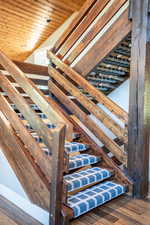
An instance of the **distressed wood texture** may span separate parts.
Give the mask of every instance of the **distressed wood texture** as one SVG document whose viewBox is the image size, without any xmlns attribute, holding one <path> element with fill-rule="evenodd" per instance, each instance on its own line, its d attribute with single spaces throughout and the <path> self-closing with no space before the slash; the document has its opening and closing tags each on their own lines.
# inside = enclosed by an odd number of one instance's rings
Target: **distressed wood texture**
<svg viewBox="0 0 150 225">
<path fill-rule="evenodd" d="M 17 61 L 13 61 L 14 64 L 19 67 L 19 69 L 23 71 L 25 73 L 32 74 L 36 74 L 46 76 L 48 76 L 48 70 L 47 66 L 36 65 L 31 63 Z M 0 66 L 0 70 L 5 70 L 5 69 L 1 64 Z"/>
<path fill-rule="evenodd" d="M 65 160 L 65 151 L 64 147 L 65 143 L 65 127 L 64 125 L 60 125 L 57 129 L 54 130 L 53 135 L 53 143 L 52 164 L 51 164 L 53 172 L 51 175 L 51 179 L 53 182 L 51 183 L 50 198 L 50 225 L 59 225 L 61 222 L 61 214 L 63 198 L 64 193 L 63 192 L 64 188 L 63 187 L 63 180 Z"/>
<path fill-rule="evenodd" d="M 102 1 L 97 1 L 91 9 L 83 19 L 82 21 L 72 33 L 65 42 L 61 48 L 59 52 L 59 53 L 61 56 L 65 56 L 65 55 L 69 50 L 86 30 L 98 15 L 103 9 L 109 1 L 110 0 L 104 0 Z"/>
<path fill-rule="evenodd" d="M 130 196 L 126 195 L 113 200 L 104 205 L 99 207 L 95 209 L 91 212 L 82 216 L 82 217 L 76 219 L 71 222 L 70 225 L 150 225 L 150 194 L 147 200 L 134 199 Z"/>
<path fill-rule="evenodd" d="M 32 100 L 41 110 L 48 118 L 51 122 L 56 124 L 59 122 L 64 122 L 64 120 L 60 115 L 61 113 L 58 114 L 53 107 L 53 106 L 50 105 L 49 102 L 46 97 L 36 86 L 31 80 L 27 78 L 23 72 L 5 55 L 1 52 L 0 53 L 0 62 L 1 64 L 5 69 L 7 71 L 11 74 L 13 78 L 16 82 L 25 92 Z M 69 129 L 67 133 L 68 135 L 68 139 L 71 139 L 72 135 L 70 132 L 72 128 L 73 127 L 68 127 L 71 125 L 68 122 L 67 127 Z M 65 119 L 65 123 L 67 122 Z"/>
<path fill-rule="evenodd" d="M 25 147 L 20 140 L 16 135 L 9 122 L 8 121 L 0 111 L 0 146 L 0 147 L 12 168 L 19 180 L 27 194 L 32 202 L 45 209 L 49 209 L 49 185 L 45 178 L 44 174 L 40 173 L 39 169 L 35 163 Z"/>
<path fill-rule="evenodd" d="M 95 88 L 85 79 L 78 73 L 73 69 L 63 62 L 56 56 L 50 51 L 48 51 L 48 56 L 53 63 L 57 66 L 70 78 L 83 88 L 90 94 L 99 102 L 105 106 L 107 108 L 114 114 L 122 121 L 125 123 L 129 122 L 128 121 L 128 116 L 127 112 L 123 110 L 123 109 L 110 99 L 103 94 L 103 93 L 99 91 Z"/>
<path fill-rule="evenodd" d="M 107 24 L 124 4 L 127 1 L 125 0 L 115 0 L 112 4 L 111 1 L 97 1 L 97 4 L 95 4 L 95 8 L 93 8 L 93 11 L 91 10 L 90 12 L 85 19 L 78 28 L 80 30 L 78 31 L 76 30 L 72 36 L 73 37 L 70 37 L 69 41 L 74 43 L 74 40 L 76 40 L 76 36 L 79 38 L 80 36 L 78 37 L 78 32 L 84 32 L 84 29 L 88 28 L 88 25 L 91 25 L 87 22 L 89 21 L 92 23 L 91 19 L 92 15 L 94 15 L 96 14 L 92 12 L 96 12 L 102 13 L 102 15 L 89 31 L 72 52 L 68 55 L 66 59 L 67 63 L 71 64 L 76 58 L 90 43 L 95 37 Z M 109 6 L 110 5 L 104 14 L 102 12 L 105 7 Z M 64 55 L 65 55 L 63 51 L 60 51 L 59 54 Z M 68 48 L 70 49 L 72 47 L 71 44 Z"/>
<path fill-rule="evenodd" d="M 131 30 L 131 21 L 128 20 L 128 8 L 119 18 L 109 29 L 95 44 L 91 49 L 91 50 L 86 53 L 82 58 L 74 67 L 74 69 L 82 75 L 85 76 L 110 52 Z M 104 47 L 105 45 L 105 49 Z"/>
<path fill-rule="evenodd" d="M 102 143 L 107 146 L 110 151 L 122 162 L 126 164 L 126 154 L 125 156 L 121 148 L 103 132 L 97 124 L 85 113 L 71 100 L 70 100 L 68 96 L 63 93 L 53 82 L 49 81 L 49 87 L 51 92 L 67 107 L 84 123 L 88 128 L 88 129 L 92 131 L 99 140 L 101 140 Z"/>
<path fill-rule="evenodd" d="M 99 107 L 85 96 L 85 95 L 80 92 L 78 88 L 77 88 L 69 81 L 61 75 L 58 71 L 53 68 L 50 68 L 49 71 L 50 76 L 56 80 L 62 87 L 79 101 L 85 108 L 99 120 L 109 129 L 117 136 L 123 138 L 121 139 L 127 142 L 126 137 L 124 137 L 124 129 L 119 126 L 112 118 Z"/>
<path fill-rule="evenodd" d="M 16 105 L 19 110 L 29 122 L 33 128 L 34 129 L 35 129 L 38 134 L 38 135 L 42 137 L 44 142 L 47 146 L 50 151 L 52 151 L 52 133 L 51 131 L 42 120 L 26 102 L 24 99 L 15 88 L 11 84 L 7 79 L 6 77 L 1 75 L 0 78 L 0 85 L 7 93 L 12 102 Z"/>
<path fill-rule="evenodd" d="M 149 157 L 149 140 L 150 118 L 150 93 L 149 89 L 150 81 L 150 63 L 149 65 L 150 57 L 150 18 L 148 12 L 148 0 L 138 0 L 140 1 L 133 0 L 132 3 L 132 46 L 131 53 L 130 86 L 129 114 L 129 134 L 128 157 L 128 170 L 129 174 L 132 178 L 134 183 L 134 196 L 142 198 L 147 196 L 148 192 L 148 179 Z"/>
<path fill-rule="evenodd" d="M 36 220 L 19 208 L 11 202 L 2 196 L 0 194 L 0 224 L 3 225 L 42 225 L 41 223 Z"/>
<path fill-rule="evenodd" d="M 85 16 L 86 14 L 94 4 L 95 4 L 96 0 L 87 0 L 81 8 L 78 15 L 76 16 L 67 29 L 59 39 L 58 39 L 53 48 L 54 52 L 57 52 L 59 49 L 67 39 L 70 35 L 76 28 L 80 23 Z"/>
<path fill-rule="evenodd" d="M 5 98 L 1 95 L 0 96 L 0 109 L 1 111 L 9 121 L 13 128 L 19 136 L 24 144 L 28 149 L 28 150 L 34 159 L 36 159 L 36 162 L 43 172 L 50 183 L 51 168 L 51 166 L 50 164 L 51 160 L 45 155 L 44 151 L 43 151 L 35 140 L 25 127 L 23 123 L 11 107 Z"/>
</svg>

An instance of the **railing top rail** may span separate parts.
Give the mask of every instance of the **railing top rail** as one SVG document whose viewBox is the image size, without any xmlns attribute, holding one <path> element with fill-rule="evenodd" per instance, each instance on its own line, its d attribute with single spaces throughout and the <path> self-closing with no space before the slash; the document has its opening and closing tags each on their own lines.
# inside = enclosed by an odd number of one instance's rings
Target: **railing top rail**
<svg viewBox="0 0 150 225">
<path fill-rule="evenodd" d="M 49 120 L 56 123 L 56 125 L 58 121 L 62 121 L 60 117 L 49 104 L 46 97 L 44 95 L 36 86 L 32 81 L 28 79 L 24 73 L 10 60 L 4 53 L 0 52 L 0 63 L 12 76 L 15 80 L 20 86 L 29 96 L 36 105 L 45 113 Z"/>
<path fill-rule="evenodd" d="M 74 70 L 62 61 L 50 51 L 48 51 L 48 56 L 51 61 L 70 78 L 80 86 L 83 88 L 93 96 L 98 102 L 102 104 L 107 108 L 108 108 L 110 112 L 114 113 L 119 119 L 127 124 L 128 120 L 128 113 L 114 102 L 93 86 L 84 78 Z M 50 67 L 49 68 L 50 70 Z"/>
</svg>

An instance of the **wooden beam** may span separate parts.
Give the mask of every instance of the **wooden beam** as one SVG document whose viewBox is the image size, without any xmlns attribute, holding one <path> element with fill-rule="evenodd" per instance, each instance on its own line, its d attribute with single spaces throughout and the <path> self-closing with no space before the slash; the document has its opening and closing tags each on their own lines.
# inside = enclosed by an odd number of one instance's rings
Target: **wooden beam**
<svg viewBox="0 0 150 225">
<path fill-rule="evenodd" d="M 87 53 L 86 55 L 82 57 L 82 58 L 73 68 L 79 73 L 84 76 L 86 76 L 100 61 L 110 53 L 113 49 L 131 30 L 131 21 L 128 20 L 128 8 L 110 28 L 95 44 Z M 105 45 L 105 49 L 104 47 Z"/>
<path fill-rule="evenodd" d="M 91 8 L 95 3 L 98 0 L 87 0 L 83 6 L 81 8 L 79 12 L 75 18 L 73 20 L 67 29 L 63 34 L 58 40 L 54 46 L 53 49 L 54 52 L 56 53 L 63 44 L 67 39 L 72 32 L 73 32 L 83 19 Z"/>
<path fill-rule="evenodd" d="M 78 44 L 75 49 L 73 49 L 69 55 L 65 60 L 69 65 L 76 59 L 88 45 L 95 37 L 108 23 L 123 5 L 126 1 L 127 0 L 115 0 L 112 4 L 111 1 L 107 1 L 107 7 L 105 1 L 98 1 L 97 4 L 98 4 L 102 7 L 101 8 L 104 6 L 107 8 L 109 4 L 109 8 L 107 10 L 98 20 L 91 28 L 87 34 L 84 37 Z M 83 26 L 87 27 L 88 23 L 85 20 L 85 24 L 82 22 L 80 30 L 83 32 L 84 31 Z M 76 36 L 77 36 L 77 29 L 74 33 L 76 34 L 73 36 Z M 74 37 L 72 41 L 73 41 L 77 39 Z M 90 13 L 93 14 L 92 10 L 91 9 Z M 98 8 L 95 3 L 95 6 L 93 6 Z M 60 50 L 60 52 L 58 53 L 62 55 Z M 89 19 L 90 20 L 91 15 L 88 16 L 90 16 Z M 103 3 L 104 5 L 101 4 Z M 87 25 L 85 25 L 86 23 Z M 96 12 L 96 9 L 95 10 Z"/>
<path fill-rule="evenodd" d="M 49 103 L 46 96 L 41 92 L 31 80 L 27 78 L 25 74 L 11 61 L 6 55 L 1 52 L 0 53 L 0 62 L 7 71 L 11 74 L 13 78 L 25 92 L 33 101 L 48 118 L 51 122 L 55 124 L 59 123 L 59 122 L 63 123 L 67 122 L 60 116 L 61 113 L 58 114 L 53 107 Z M 70 129 L 69 124 L 67 124 L 68 134 L 69 134 Z"/>
<path fill-rule="evenodd" d="M 46 157 L 45 153 L 40 147 L 36 141 L 28 131 L 25 127 L 23 123 L 19 118 L 7 101 L 6 98 L 1 95 L 0 96 L 0 109 L 2 113 L 3 113 L 10 123 L 19 136 L 22 141 L 27 148 L 31 155 L 33 157 L 37 164 L 41 169 L 43 173 L 46 177 L 48 181 L 49 182 L 50 182 L 51 170 L 51 160 L 47 155 Z"/>
<path fill-rule="evenodd" d="M 62 57 L 66 56 L 65 55 L 71 48 L 80 37 L 86 30 L 94 20 L 107 4 L 110 1 L 108 0 L 105 0 L 101 1 L 97 1 L 95 4 L 83 19 L 83 20 L 74 31 L 70 35 L 61 48 L 59 52 L 59 55 Z"/>
<path fill-rule="evenodd" d="M 39 168 L 38 168 L 30 155 L 27 150 L 22 143 L 13 130 L 8 121 L 0 111 L 0 147 L 8 161 L 13 170 L 18 178 L 24 189 L 27 194 L 32 202 L 41 207 L 45 209 L 49 209 L 49 187 L 45 183 L 43 174 L 40 174 Z"/>
<path fill-rule="evenodd" d="M 92 114 L 100 121 L 111 131 L 118 137 L 120 137 L 125 141 L 123 142 L 127 142 L 126 138 L 124 135 L 124 129 L 120 126 L 104 111 L 94 103 L 90 100 L 83 94 L 82 95 L 81 91 L 77 88 L 68 80 L 55 69 L 53 68 L 49 68 L 49 72 L 50 76 L 54 78 L 65 90 L 71 94 L 71 96 L 75 96 L 80 103 L 82 105 Z"/>
<path fill-rule="evenodd" d="M 93 86 L 84 78 L 78 73 L 73 69 L 63 62 L 56 56 L 50 51 L 48 51 L 48 56 L 54 64 L 60 68 L 60 70 L 61 70 L 75 82 L 76 82 L 85 90 L 95 98 L 98 102 L 102 104 L 107 108 L 121 120 L 127 124 L 128 120 L 128 114 L 123 109 L 110 99 L 106 96 L 100 91 L 99 91 Z"/>
<path fill-rule="evenodd" d="M 127 159 L 126 156 L 120 147 L 104 133 L 96 123 L 85 113 L 71 100 L 52 82 L 49 81 L 49 87 L 52 93 L 67 107 L 81 120 L 94 135 L 110 150 L 117 158 L 118 159 L 125 164 Z"/>
<path fill-rule="evenodd" d="M 150 16 L 148 13 L 148 0 L 131 0 L 132 4 L 132 42 L 131 55 L 130 78 L 130 86 L 129 109 L 129 134 L 128 157 L 128 170 L 129 174 L 133 180 L 134 184 L 134 188 L 133 195 L 136 197 L 143 198 L 147 196 L 148 192 L 148 180 L 149 158 L 149 141 L 150 119 L 150 84 Z"/>
<path fill-rule="evenodd" d="M 19 69 L 23 71 L 25 73 L 31 74 L 35 74 L 39 75 L 48 76 L 48 67 L 46 66 L 37 65 L 29 63 L 16 61 L 13 61 L 14 64 L 19 67 Z M 0 70 L 5 70 L 5 69 L 0 63 Z"/>
</svg>

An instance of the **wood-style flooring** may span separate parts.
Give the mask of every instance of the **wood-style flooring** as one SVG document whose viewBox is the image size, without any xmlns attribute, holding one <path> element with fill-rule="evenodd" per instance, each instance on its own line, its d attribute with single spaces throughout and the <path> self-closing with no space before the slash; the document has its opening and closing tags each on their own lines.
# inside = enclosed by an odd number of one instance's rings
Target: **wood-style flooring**
<svg viewBox="0 0 150 225">
<path fill-rule="evenodd" d="M 37 221 L 20 209 L 13 204 L 2 196 L 0 194 L 0 225 L 43 225 Z"/>
<path fill-rule="evenodd" d="M 70 225 L 150 225 L 150 193 L 148 199 L 144 200 L 134 199 L 130 197 L 127 195 L 122 196 L 108 203 L 103 206 L 97 208 L 89 213 L 86 214 L 77 219 L 73 220 Z"/>
<path fill-rule="evenodd" d="M 128 196 L 129 195 L 124 195 L 108 203 L 103 206 L 99 207 L 92 211 L 84 215 L 77 219 L 73 220 L 70 224 L 71 225 L 150 225 L 150 194 L 149 197 L 145 200 L 140 200 L 134 199 Z M 42 224 L 38 222 L 11 203 L 7 200 L 1 196 L 0 197 L 0 225 L 42 225 Z"/>
</svg>

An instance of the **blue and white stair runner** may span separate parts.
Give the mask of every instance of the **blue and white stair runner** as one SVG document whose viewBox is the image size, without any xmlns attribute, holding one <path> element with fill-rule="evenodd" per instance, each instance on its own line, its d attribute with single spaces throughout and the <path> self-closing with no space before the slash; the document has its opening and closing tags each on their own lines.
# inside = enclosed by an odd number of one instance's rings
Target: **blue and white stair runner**
<svg viewBox="0 0 150 225">
<path fill-rule="evenodd" d="M 75 218 L 97 207 L 119 196 L 125 193 L 126 190 L 124 186 L 110 181 L 108 181 L 94 186 L 78 193 L 68 198 L 68 206 L 73 209 L 74 217 Z"/>
<path fill-rule="evenodd" d="M 79 172 L 77 172 L 67 175 L 64 176 L 64 179 L 67 185 L 67 191 L 70 192 L 74 191 L 83 187 L 91 184 L 91 185 L 97 182 L 100 182 L 110 177 L 111 177 L 112 174 L 108 169 L 96 167 L 92 167 L 94 168 L 89 168 L 85 170 L 83 170 Z"/>
</svg>

